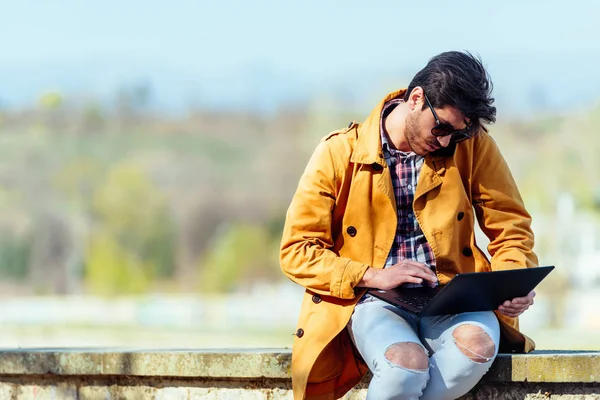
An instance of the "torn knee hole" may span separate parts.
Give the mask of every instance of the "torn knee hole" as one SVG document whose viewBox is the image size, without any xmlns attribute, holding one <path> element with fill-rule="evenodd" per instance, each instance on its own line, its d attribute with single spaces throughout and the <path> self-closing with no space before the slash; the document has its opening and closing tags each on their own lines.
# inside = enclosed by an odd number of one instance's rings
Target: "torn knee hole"
<svg viewBox="0 0 600 400">
<path fill-rule="evenodd" d="M 454 341 L 461 352 L 474 362 L 478 363 L 482 363 L 491 361 L 495 353 L 495 344 L 489 335 L 480 327 L 472 325 L 462 325 L 454 330 L 453 335 Z"/>
<path fill-rule="evenodd" d="M 407 342 L 392 344 L 385 352 L 385 358 L 395 365 L 408 369 L 417 370 L 423 370 L 428 368 L 428 357 L 423 347 L 417 343 Z"/>
</svg>

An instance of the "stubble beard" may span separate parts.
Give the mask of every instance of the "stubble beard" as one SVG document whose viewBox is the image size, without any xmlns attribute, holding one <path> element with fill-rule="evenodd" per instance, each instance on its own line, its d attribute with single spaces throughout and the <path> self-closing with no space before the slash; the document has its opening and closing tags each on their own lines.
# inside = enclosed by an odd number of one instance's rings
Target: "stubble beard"
<svg viewBox="0 0 600 400">
<path fill-rule="evenodd" d="M 418 134 L 419 130 L 417 121 L 415 116 L 409 115 L 406 119 L 404 135 L 410 149 L 415 153 L 422 156 L 424 155 L 419 152 L 414 146 L 418 146 L 418 139 L 419 135 Z"/>
</svg>

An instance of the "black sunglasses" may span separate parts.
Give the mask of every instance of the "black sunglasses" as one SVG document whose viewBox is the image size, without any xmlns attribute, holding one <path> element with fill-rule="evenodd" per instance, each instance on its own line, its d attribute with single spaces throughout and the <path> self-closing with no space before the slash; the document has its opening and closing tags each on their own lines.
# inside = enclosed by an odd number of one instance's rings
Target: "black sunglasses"
<svg viewBox="0 0 600 400">
<path fill-rule="evenodd" d="M 443 137 L 451 135 L 451 142 L 457 143 L 468 139 L 474 136 L 472 133 L 472 127 L 468 123 L 466 128 L 460 130 L 456 130 L 451 124 L 447 123 L 441 123 L 437 115 L 426 94 L 424 94 L 425 99 L 434 117 L 436 124 L 431 130 L 432 135 L 439 137 Z"/>
</svg>

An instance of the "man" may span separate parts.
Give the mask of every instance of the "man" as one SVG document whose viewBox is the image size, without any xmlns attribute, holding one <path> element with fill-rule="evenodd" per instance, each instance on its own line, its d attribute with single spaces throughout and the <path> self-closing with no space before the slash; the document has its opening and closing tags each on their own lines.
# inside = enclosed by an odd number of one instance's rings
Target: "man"
<svg viewBox="0 0 600 400">
<path fill-rule="evenodd" d="M 496 311 L 419 318 L 404 309 L 393 307 L 366 294 L 367 288 L 388 289 L 402 285 L 409 286 L 447 284 L 456 273 L 537 267 L 529 216 L 508 167 L 484 125 L 495 122 L 491 82 L 480 60 L 469 53 L 447 52 L 435 56 L 413 79 L 408 88 L 389 94 L 362 124 L 351 123 L 348 128 L 328 135 L 319 143 L 303 174 L 288 211 L 281 246 L 281 268 L 288 277 L 306 288 L 293 350 L 292 376 L 295 399 L 332 399 L 341 397 L 360 381 L 369 368 L 374 373 L 367 393 L 367 399 L 454 399 L 468 392 L 485 374 L 499 351 L 531 352 L 534 343 L 518 331 L 518 316 L 532 304 L 535 293 L 503 303 Z M 474 231 L 475 216 L 489 240 L 490 261 L 476 245 Z"/>
</svg>

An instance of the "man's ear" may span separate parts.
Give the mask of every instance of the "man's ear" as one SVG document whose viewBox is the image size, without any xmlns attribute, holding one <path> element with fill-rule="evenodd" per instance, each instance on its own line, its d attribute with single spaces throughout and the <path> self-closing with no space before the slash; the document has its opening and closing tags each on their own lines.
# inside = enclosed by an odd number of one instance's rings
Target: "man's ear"
<svg viewBox="0 0 600 400">
<path fill-rule="evenodd" d="M 413 110 L 419 105 L 417 104 L 421 104 L 421 109 L 423 102 L 424 104 L 424 92 L 421 86 L 416 86 L 411 92 L 409 96 L 409 100 L 408 102 L 411 110 Z"/>
</svg>

